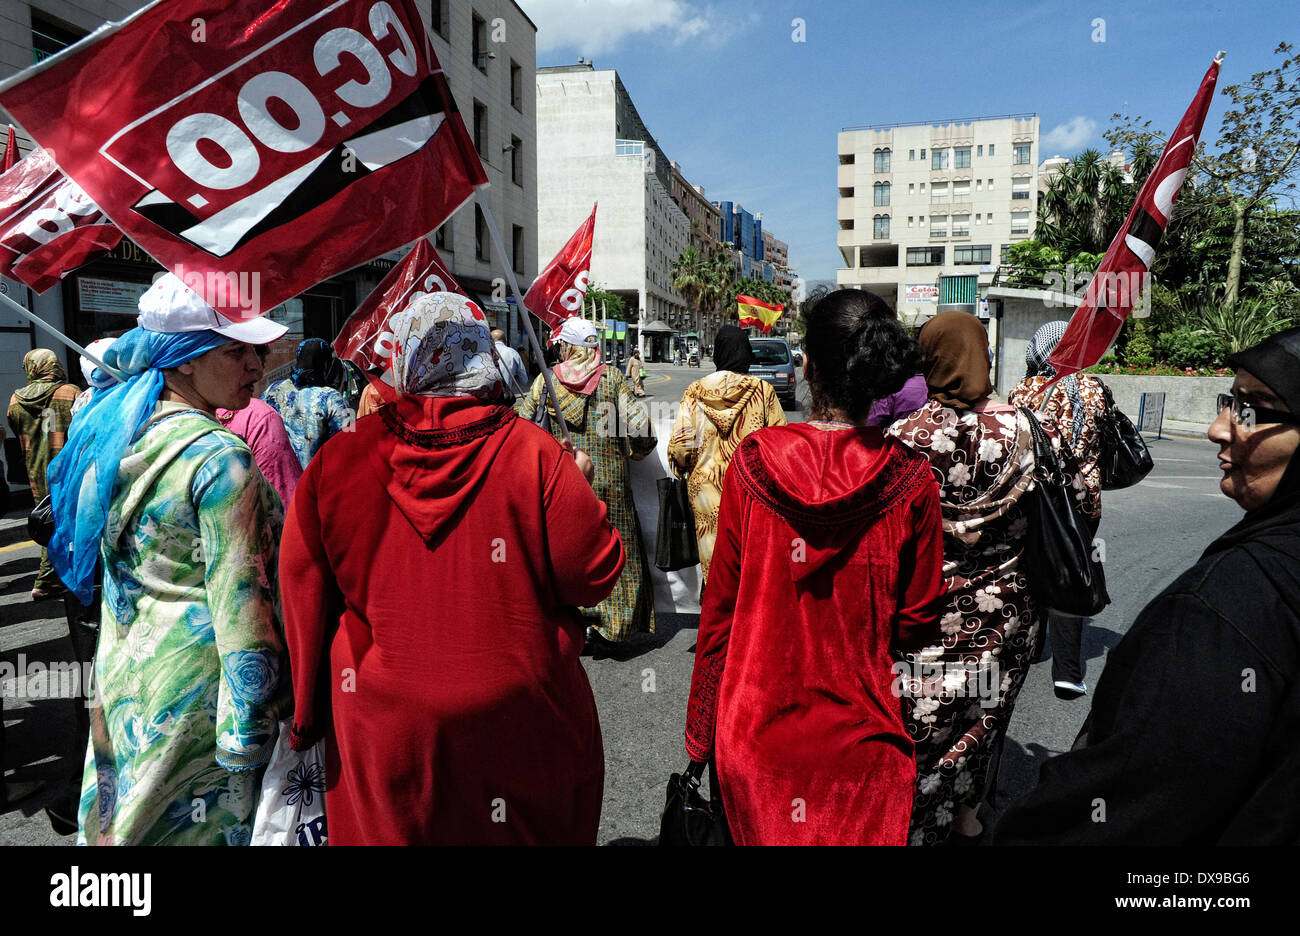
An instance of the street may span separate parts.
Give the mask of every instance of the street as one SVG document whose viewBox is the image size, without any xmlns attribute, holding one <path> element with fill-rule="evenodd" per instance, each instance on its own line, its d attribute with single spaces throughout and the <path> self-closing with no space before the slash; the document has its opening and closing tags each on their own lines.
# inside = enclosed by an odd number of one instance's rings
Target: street
<svg viewBox="0 0 1300 936">
<path fill-rule="evenodd" d="M 665 575 L 654 570 L 658 633 L 635 642 L 617 656 L 583 657 L 601 715 L 606 761 L 606 786 L 599 840 L 601 844 L 649 844 L 657 835 L 668 775 L 686 766 L 683 735 L 698 615 L 698 569 Z M 1150 442 L 1156 470 L 1137 488 L 1106 493 L 1100 536 L 1105 542 L 1107 584 L 1114 602 L 1091 622 L 1085 635 L 1086 680 L 1090 693 L 1102 671 L 1106 652 L 1117 643 L 1139 611 L 1156 593 L 1190 566 L 1212 539 L 1241 517 L 1240 509 L 1218 491 L 1214 446 L 1207 441 L 1168 439 Z M 8 748 L 4 767 L 8 782 L 45 781 L 45 787 L 0 814 L 0 844 L 71 844 L 74 838 L 54 835 L 42 811 L 68 773 L 75 698 L 6 698 L 4 712 Z M 1033 786 L 1041 762 L 1069 748 L 1087 714 L 1091 696 L 1069 703 L 1053 697 L 1049 661 L 1033 666 L 1015 710 L 1001 766 L 996 806 L 1003 807 Z M 17 667 L 20 657 L 49 664 L 72 659 L 62 602 L 32 603 L 29 596 L 39 553 L 26 539 L 0 547 L 0 661 Z M 658 452 L 633 466 L 633 484 L 646 549 L 653 558 L 657 509 L 656 479 L 666 475 L 666 449 L 670 428 L 669 404 L 678 401 L 687 384 L 713 370 L 708 360 L 700 369 L 648 363 L 645 385 L 656 421 Z M 806 408 L 806 389 L 800 380 L 799 399 Z M 0 685 L 12 697 L 15 685 Z"/>
</svg>

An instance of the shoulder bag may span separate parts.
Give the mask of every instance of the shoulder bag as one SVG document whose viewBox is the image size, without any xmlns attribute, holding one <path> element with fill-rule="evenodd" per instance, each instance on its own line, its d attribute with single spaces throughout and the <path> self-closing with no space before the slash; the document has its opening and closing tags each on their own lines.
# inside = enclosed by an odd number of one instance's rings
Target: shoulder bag
<svg viewBox="0 0 1300 936">
<path fill-rule="evenodd" d="M 1123 489 L 1139 483 L 1153 468 L 1153 461 L 1148 448 L 1139 431 L 1132 422 L 1115 404 L 1109 387 L 1102 383 L 1106 404 L 1105 414 L 1097 420 L 1101 443 L 1100 469 L 1102 490 Z"/>
<path fill-rule="evenodd" d="M 1031 590 L 1045 605 L 1064 613 L 1089 617 L 1099 612 L 1110 602 L 1101 563 L 1095 558 L 1089 526 L 1076 507 L 1069 479 L 1047 435 L 1031 410 L 1021 407 L 1029 423 L 1034 445 L 1034 487 L 1027 495 L 1027 511 L 1030 525 L 1021 561 Z"/>
<path fill-rule="evenodd" d="M 693 513 L 686 481 L 675 477 L 664 477 L 657 480 L 659 507 L 656 541 L 655 566 L 662 571 L 675 571 L 696 565 L 700 561 Z"/>
<path fill-rule="evenodd" d="M 668 786 L 665 809 L 662 813 L 659 846 L 725 846 L 734 844 L 727 823 L 716 781 L 716 772 L 710 762 L 710 784 L 712 800 L 705 800 L 698 791 L 705 764 L 692 762 L 682 774 L 672 773 Z"/>
</svg>

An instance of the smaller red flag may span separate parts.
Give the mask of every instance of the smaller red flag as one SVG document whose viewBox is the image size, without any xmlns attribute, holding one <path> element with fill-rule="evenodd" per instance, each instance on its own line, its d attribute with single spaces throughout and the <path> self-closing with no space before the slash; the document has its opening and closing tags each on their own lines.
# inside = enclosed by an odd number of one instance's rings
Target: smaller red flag
<svg viewBox="0 0 1300 936">
<path fill-rule="evenodd" d="M 333 348 L 340 359 L 352 361 L 360 367 L 386 401 L 396 399 L 392 370 L 393 337 L 388 325 L 392 315 L 403 310 L 412 301 L 425 293 L 442 291 L 465 294 L 426 237 L 420 238 L 405 258 L 392 268 L 376 288 L 349 318 L 334 341 Z"/>
<path fill-rule="evenodd" d="M 594 204 L 591 214 L 575 232 L 551 262 L 538 276 L 524 297 L 525 307 L 544 321 L 552 330 L 552 338 L 565 319 L 581 314 L 589 281 L 596 209 Z"/>
<path fill-rule="evenodd" d="M 59 282 L 62 276 L 118 243 L 123 235 L 77 185 L 65 175 L 43 149 L 37 148 L 0 177 L 0 274 L 20 280 L 41 294 Z"/>
<path fill-rule="evenodd" d="M 11 123 L 8 127 L 7 138 L 3 169 L 2 171 L 6 172 L 16 164 L 17 160 L 16 138 L 14 126 Z"/>
</svg>

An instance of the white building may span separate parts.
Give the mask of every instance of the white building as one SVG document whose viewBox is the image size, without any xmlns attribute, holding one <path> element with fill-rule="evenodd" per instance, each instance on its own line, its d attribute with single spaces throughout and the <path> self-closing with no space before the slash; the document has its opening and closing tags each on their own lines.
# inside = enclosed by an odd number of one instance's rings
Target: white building
<svg viewBox="0 0 1300 936">
<path fill-rule="evenodd" d="M 644 124 L 614 69 L 597 70 L 590 63 L 537 69 L 536 91 L 539 252 L 547 259 L 557 252 L 591 211 L 593 203 L 598 203 L 591 271 L 592 280 L 626 300 L 630 342 L 635 341 L 643 352 L 663 353 L 665 341 L 657 338 L 653 350 L 639 330 L 651 322 L 686 322 L 687 306 L 672 285 L 671 265 L 690 243 L 690 220 L 671 198 L 671 165 Z"/>
<path fill-rule="evenodd" d="M 837 286 L 866 289 L 881 296 L 907 321 L 922 322 L 943 307 L 956 306 L 974 311 L 1008 245 L 1032 237 L 1036 217 L 1039 120 L 1034 114 L 847 128 L 838 135 L 838 244 L 845 264 L 837 273 Z"/>
</svg>

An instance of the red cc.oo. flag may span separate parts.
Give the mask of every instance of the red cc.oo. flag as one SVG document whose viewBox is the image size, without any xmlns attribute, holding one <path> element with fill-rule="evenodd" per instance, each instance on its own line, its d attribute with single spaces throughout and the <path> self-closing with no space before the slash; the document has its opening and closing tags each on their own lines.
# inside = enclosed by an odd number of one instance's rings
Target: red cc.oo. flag
<svg viewBox="0 0 1300 936">
<path fill-rule="evenodd" d="M 1208 69 L 1192 103 L 1178 125 L 1104 257 L 1066 331 L 1048 360 L 1060 378 L 1097 364 L 1133 310 L 1134 300 L 1142 289 L 1159 242 L 1169 221 L 1174 201 L 1188 170 L 1212 99 L 1223 55 L 1219 53 Z"/>
<path fill-rule="evenodd" d="M 123 235 L 86 194 L 64 174 L 44 150 L 38 147 L 0 176 L 0 274 L 21 281 L 41 294 L 57 284 L 62 276 L 98 255 L 115 247 Z"/>
<path fill-rule="evenodd" d="M 566 318 L 581 316 L 589 281 L 597 205 L 593 205 L 592 213 L 579 227 L 544 270 L 540 273 L 524 297 L 524 306 L 540 318 L 552 329 L 552 337 Z"/>
<path fill-rule="evenodd" d="M 130 238 L 202 294 L 218 311 L 235 320 L 251 318 L 325 279 L 433 231 L 487 180 L 426 34 L 414 0 L 170 0 L 148 6 L 125 21 L 108 24 L 74 46 L 0 84 L 2 104 Z M 251 277 L 256 275 L 254 297 L 243 294 Z"/>
</svg>

